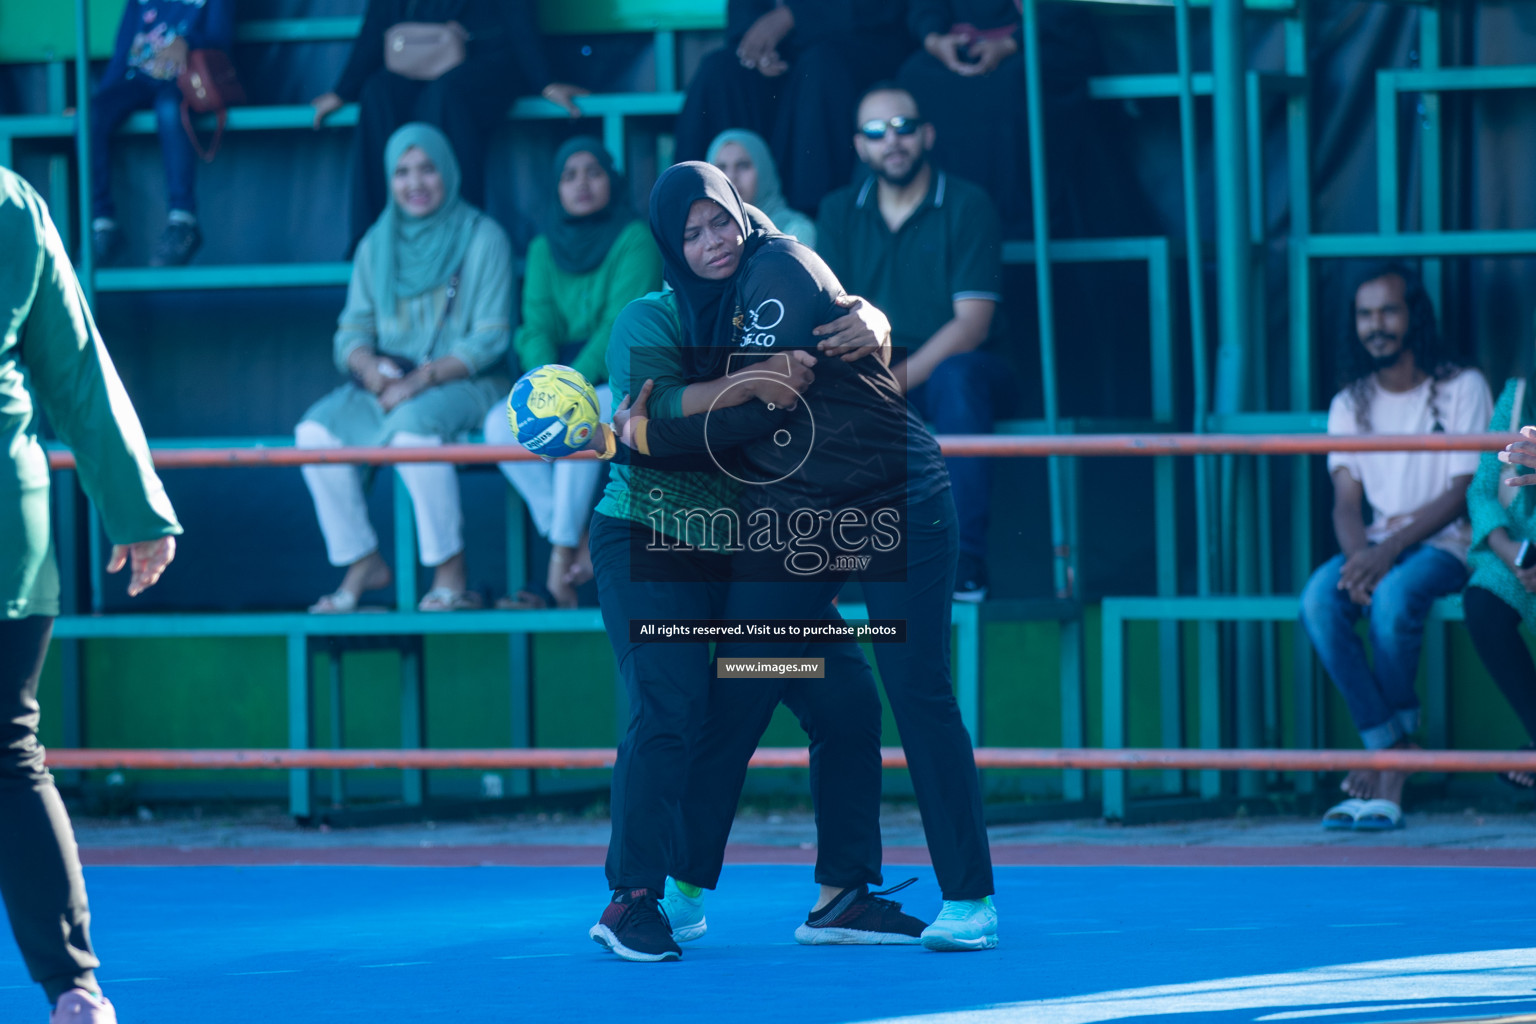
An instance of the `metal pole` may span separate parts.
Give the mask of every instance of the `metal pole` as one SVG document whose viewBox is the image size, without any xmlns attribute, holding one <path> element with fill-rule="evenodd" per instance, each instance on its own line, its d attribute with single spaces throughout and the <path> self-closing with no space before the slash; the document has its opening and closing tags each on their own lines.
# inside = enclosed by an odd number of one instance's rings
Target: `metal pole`
<svg viewBox="0 0 1536 1024">
<path fill-rule="evenodd" d="M 1246 137 L 1244 0 L 1212 0 L 1214 147 L 1217 206 L 1218 300 L 1219 337 L 1214 408 L 1221 414 L 1240 412 L 1244 404 L 1249 334 L 1251 326 L 1249 215 Z M 1220 746 L 1219 722 L 1201 723 L 1201 746 Z M 1223 523 L 1223 549 L 1233 550 L 1234 531 L 1241 525 L 1234 516 Z M 1219 792 L 1219 779 L 1207 773 L 1202 779 L 1202 795 L 1213 796 Z M 1253 682 L 1250 674 L 1244 672 L 1235 682 L 1239 687 Z"/>
<path fill-rule="evenodd" d="M 1299 413 L 1310 409 L 1313 381 L 1310 262 L 1305 248 L 1311 231 L 1310 142 L 1309 97 L 1307 87 L 1291 92 L 1287 100 L 1288 212 L 1290 235 L 1288 256 L 1290 392 L 1290 408 Z M 1311 467 L 1307 459 L 1291 459 L 1291 588 L 1298 593 L 1312 570 Z M 1315 744 L 1317 680 L 1314 653 L 1302 630 L 1292 626 L 1292 643 L 1295 713 L 1294 745 L 1306 747 Z M 1307 34 L 1304 3 L 1285 24 L 1285 64 L 1288 75 L 1305 76 L 1307 69 Z M 1316 780 L 1308 773 L 1297 778 L 1298 792 L 1312 792 Z"/>
<path fill-rule="evenodd" d="M 1175 14 L 1178 58 L 1180 127 L 1190 305 L 1193 387 L 1193 431 L 1204 433 L 1209 409 L 1208 344 L 1198 186 L 1197 143 L 1198 124 L 1194 105 L 1188 0 L 1176 0 Z M 1195 459 L 1197 583 L 1197 593 L 1202 596 L 1211 595 L 1215 568 L 1211 554 L 1215 546 L 1212 518 L 1214 461 L 1207 456 Z M 1207 695 L 1219 686 L 1218 666 L 1219 650 L 1217 624 L 1210 621 L 1197 624 L 1197 669 L 1201 707 L 1208 706 Z M 1220 783 L 1215 776 L 1205 776 L 1201 784 L 1207 789 Z"/>
<path fill-rule="evenodd" d="M 90 108 L 88 10 L 88 0 L 75 0 L 76 18 L 76 62 L 75 66 L 76 100 L 75 110 L 80 214 L 78 221 L 80 229 L 80 243 L 77 263 L 78 277 L 88 303 L 94 300 L 94 257 L 92 252 L 90 227 L 92 186 L 90 168 Z"/>
<path fill-rule="evenodd" d="M 1057 395 L 1052 277 L 1049 250 L 1049 222 L 1047 178 L 1040 71 L 1037 0 L 1022 0 L 1026 88 L 1038 316 L 1044 410 L 1047 433 L 1057 434 L 1059 415 Z M 1060 598 L 1074 597 L 1075 582 L 1069 569 L 1072 553 L 1066 545 L 1063 500 L 1063 468 L 1058 458 L 1051 458 L 1047 467 L 1051 501 L 1051 531 L 1056 592 Z"/>
<path fill-rule="evenodd" d="M 1243 0 L 1213 0 L 1213 71 L 1220 344 L 1218 350 L 1215 408 L 1219 414 L 1239 412 L 1243 404 L 1250 319 L 1248 213 L 1246 161 Z"/>
</svg>

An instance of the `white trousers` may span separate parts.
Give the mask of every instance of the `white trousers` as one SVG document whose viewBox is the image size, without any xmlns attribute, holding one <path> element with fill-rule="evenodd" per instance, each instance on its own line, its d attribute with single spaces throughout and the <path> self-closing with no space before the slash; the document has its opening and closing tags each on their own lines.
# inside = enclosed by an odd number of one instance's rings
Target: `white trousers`
<svg viewBox="0 0 1536 1024">
<path fill-rule="evenodd" d="M 520 494 L 538 533 L 554 546 L 575 547 L 587 528 L 596 489 L 602 473 L 602 463 L 587 459 L 572 460 L 505 462 L 499 464 L 501 471 Z M 505 403 L 498 403 L 488 412 L 483 429 L 486 443 L 494 445 L 517 444 L 507 419 Z M 612 417 L 612 393 L 607 384 L 596 387 L 602 418 L 606 421 Z"/>
<path fill-rule="evenodd" d="M 361 468 L 350 465 L 305 465 L 301 471 L 313 498 L 320 527 L 325 540 L 329 561 L 336 566 L 348 566 L 378 549 L 378 538 L 368 518 Z M 428 567 L 437 567 L 463 550 L 463 524 L 458 483 L 454 466 L 446 463 L 403 463 L 395 466 L 412 499 L 421 562 Z M 295 428 L 295 441 L 299 448 L 343 447 L 342 441 L 319 423 L 305 420 Z M 439 437 L 397 432 L 389 442 L 391 446 L 409 447 L 438 446 L 444 442 Z"/>
</svg>

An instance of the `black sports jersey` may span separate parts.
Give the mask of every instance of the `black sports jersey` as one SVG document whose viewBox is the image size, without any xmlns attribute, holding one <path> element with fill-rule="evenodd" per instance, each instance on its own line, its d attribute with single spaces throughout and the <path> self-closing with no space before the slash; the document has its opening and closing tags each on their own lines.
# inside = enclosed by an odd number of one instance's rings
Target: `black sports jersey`
<svg viewBox="0 0 1536 1024">
<path fill-rule="evenodd" d="M 748 507 L 828 509 L 871 506 L 932 496 L 949 484 L 937 442 L 910 409 L 892 372 L 877 359 L 844 360 L 820 358 L 814 369 L 815 381 L 792 410 L 772 409 L 760 401 L 679 419 L 651 421 L 647 426 L 647 451 L 657 457 L 704 453 L 748 485 L 742 501 Z M 785 373 L 788 349 L 816 350 L 813 329 L 846 313 L 835 301 L 844 289 L 815 252 L 790 238 L 777 238 L 761 246 L 744 269 L 737 292 L 730 372 Z"/>
</svg>

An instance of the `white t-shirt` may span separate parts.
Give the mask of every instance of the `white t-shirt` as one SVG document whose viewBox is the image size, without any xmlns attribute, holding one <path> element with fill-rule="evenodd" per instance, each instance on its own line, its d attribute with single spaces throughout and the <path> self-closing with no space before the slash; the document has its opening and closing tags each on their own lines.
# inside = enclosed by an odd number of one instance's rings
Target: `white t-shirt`
<svg viewBox="0 0 1536 1024">
<path fill-rule="evenodd" d="M 1366 538 L 1376 543 L 1412 522 L 1412 513 L 1446 491 L 1456 476 L 1471 476 L 1477 469 L 1481 453 L 1474 451 L 1421 451 L 1413 452 L 1333 452 L 1328 457 L 1329 473 L 1343 467 L 1363 486 L 1365 498 L 1374 513 Z M 1450 434 L 1480 433 L 1488 429 L 1493 402 L 1486 380 L 1478 370 L 1469 368 L 1437 386 L 1435 404 L 1441 431 Z M 1370 402 L 1370 434 L 1428 434 L 1436 431 L 1436 420 L 1429 403 L 1432 378 L 1407 392 L 1393 393 L 1373 385 Z M 1329 404 L 1328 434 L 1355 435 L 1362 433 L 1357 422 L 1354 405 L 1347 391 L 1340 391 Z M 1470 540 L 1470 524 L 1463 516 L 1424 542 L 1465 559 Z"/>
</svg>

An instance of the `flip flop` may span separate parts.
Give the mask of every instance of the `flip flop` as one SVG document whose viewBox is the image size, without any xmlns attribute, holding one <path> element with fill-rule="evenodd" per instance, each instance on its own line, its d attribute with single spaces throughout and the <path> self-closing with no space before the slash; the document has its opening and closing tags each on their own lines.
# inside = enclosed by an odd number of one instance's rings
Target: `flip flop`
<svg viewBox="0 0 1536 1024">
<path fill-rule="evenodd" d="M 1374 799 L 1365 802 L 1358 812 L 1354 826 L 1354 831 L 1389 831 L 1403 828 L 1403 815 L 1400 806 L 1393 801 L 1382 799 Z"/>
<path fill-rule="evenodd" d="M 1326 830 L 1351 830 L 1355 828 L 1360 812 L 1367 802 L 1357 798 L 1349 798 L 1337 804 L 1326 811 L 1322 820 L 1322 827 Z"/>
<path fill-rule="evenodd" d="M 426 593 L 417 606 L 419 612 L 446 612 L 472 610 L 478 610 L 483 607 L 483 600 L 477 592 L 467 590 L 463 591 L 455 591 L 446 587 L 434 587 Z"/>
<path fill-rule="evenodd" d="M 340 589 L 330 594 L 324 595 L 306 610 L 311 614 L 344 614 L 356 612 L 358 604 L 358 597 L 349 591 Z"/>
</svg>

